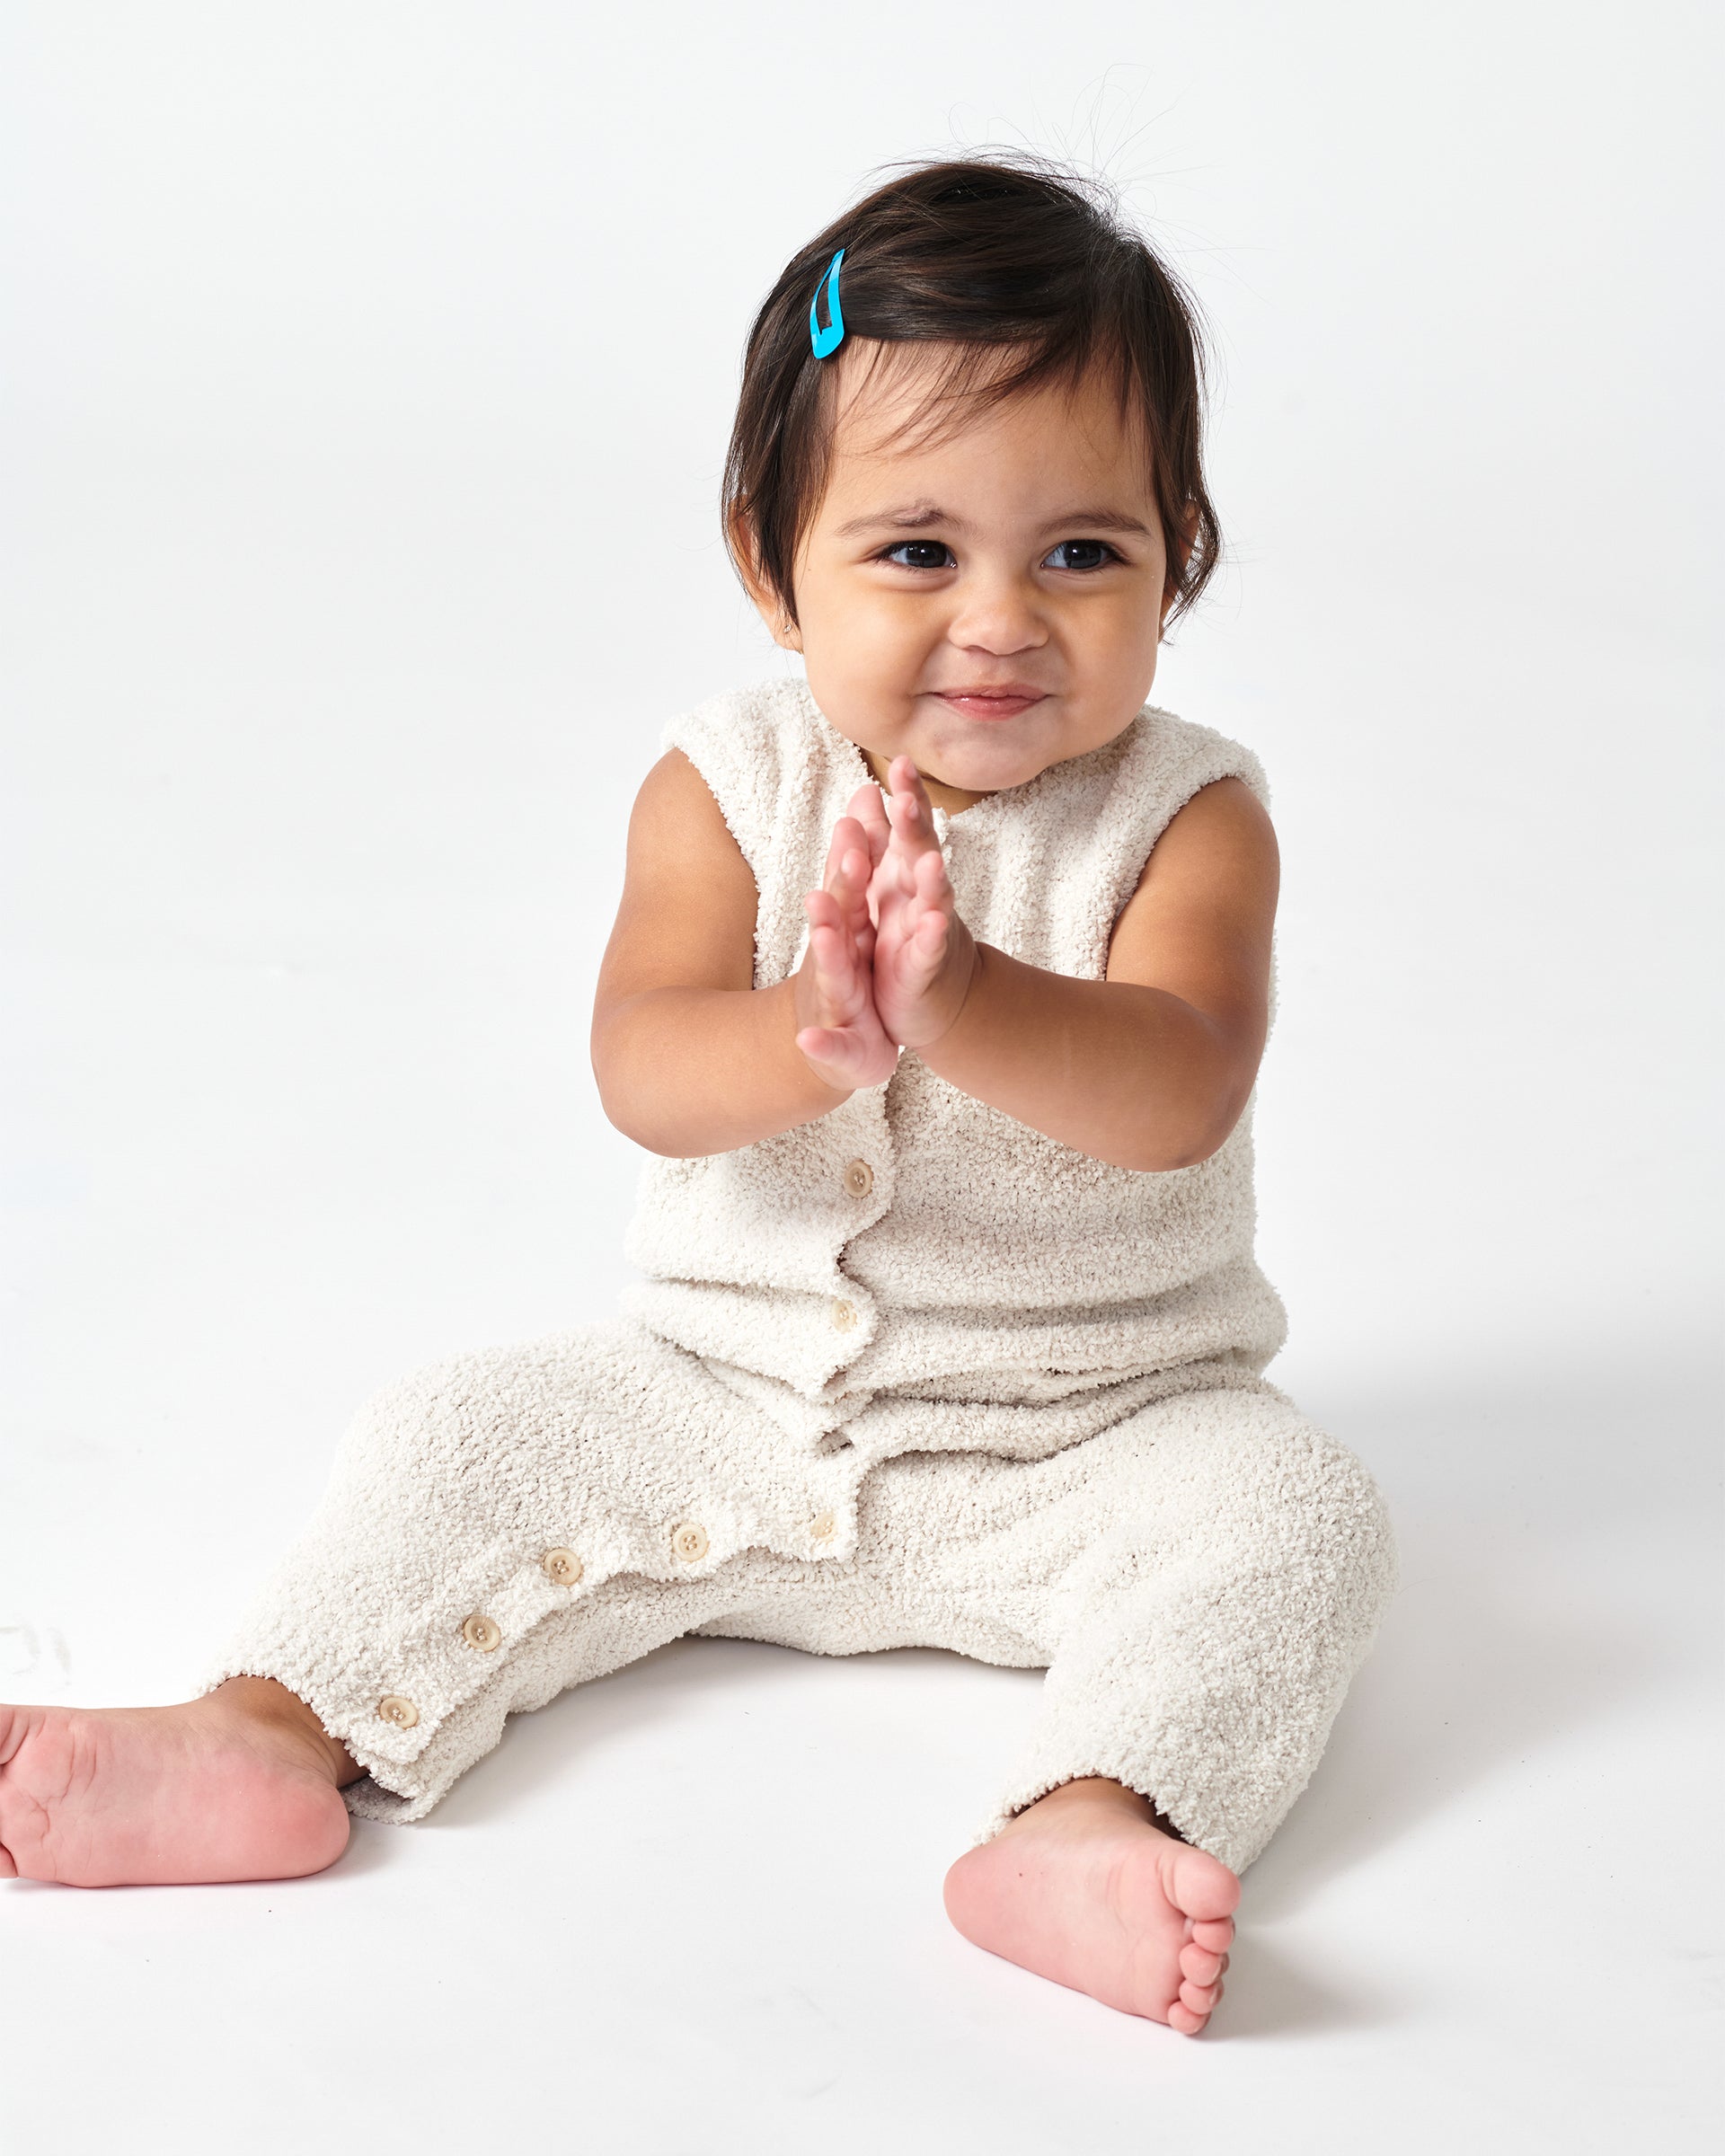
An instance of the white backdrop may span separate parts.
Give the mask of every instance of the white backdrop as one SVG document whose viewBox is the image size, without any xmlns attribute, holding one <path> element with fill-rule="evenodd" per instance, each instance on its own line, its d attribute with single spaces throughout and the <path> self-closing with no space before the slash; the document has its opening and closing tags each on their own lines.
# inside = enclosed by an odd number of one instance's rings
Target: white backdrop
<svg viewBox="0 0 1725 2156">
<path fill-rule="evenodd" d="M 1208 313 L 1219 356 L 1212 482 L 1232 543 L 1163 661 L 1159 702 L 1252 743 L 1270 770 L 1285 857 L 1280 1014 L 1259 1107 L 1263 1259 L 1287 1297 L 1295 1342 L 1273 1373 L 1367 1455 L 1396 1504 L 1409 1594 L 1260 1904 L 1316 1929 L 1313 1967 L 1393 1934 L 1393 1975 L 1237 1980 L 1216 2042 L 1144 2051 L 1139 2038 L 938 1937 L 937 1850 L 914 1884 L 902 1940 L 834 1948 L 792 1984 L 748 1975 L 764 2001 L 657 2037 L 664 1974 L 634 1930 L 641 1882 L 582 1922 L 614 1972 L 635 1939 L 586 2118 L 613 2146 L 774 2146 L 810 2104 L 830 2146 L 945 2120 L 930 2147 L 1071 2146 L 1137 2114 L 1137 2075 L 1166 2077 L 1160 2116 L 1247 2143 L 1273 2100 L 1287 2146 L 1375 2147 L 1372 2105 L 1429 2075 L 1434 2146 L 1611 2146 L 1621 2121 L 1654 2119 L 1677 2148 L 1698 2117 L 1680 2060 L 1619 2063 L 1594 2085 L 1634 1900 L 1587 1902 L 1606 1828 L 1658 1816 L 1695 1771 L 1691 1573 L 1714 1476 L 1709 862 L 1718 816 L 1717 33 L 1699 6 L 1265 4 L 589 10 L 525 0 L 149 6 L 18 0 L 4 14 L 6 1037 L 0 1133 L 8 1377 L 0 1455 L 0 1674 L 13 1691 L 89 1701 L 173 1695 L 312 1499 L 344 1417 L 366 1390 L 414 1364 L 490 1339 L 524 1337 L 612 1307 L 636 1162 L 597 1110 L 585 1052 L 589 988 L 617 887 L 628 803 L 671 711 L 783 662 L 741 601 L 721 554 L 714 503 L 741 339 L 788 253 L 888 160 L 991 141 L 1101 163 Z M 926 1738 L 960 1717 L 978 1754 L 927 1802 L 948 1854 L 1034 1681 L 888 1657 L 843 1671 L 725 1648 L 662 1661 L 606 1693 L 686 1692 L 734 1744 L 739 1716 L 787 1717 L 752 1771 L 769 1807 L 739 1828 L 829 1861 L 821 1819 L 871 1785 L 845 1750 L 873 1728 L 908 1835 Z M 119 2072 L 160 2081 L 200 1983 L 209 1897 L 0 1895 L 35 1957 L 25 1995 L 46 2044 L 76 1998 Z M 653 1757 L 571 1762 L 588 1727 L 568 1702 L 530 1797 L 475 1810 L 453 1886 L 531 1931 L 544 1863 L 534 1833 L 592 1835 L 667 1801 Z M 374 1833 L 340 1878 L 272 1905 L 349 1913 L 350 1957 L 423 1904 L 447 1846 Z M 332 2101 L 426 2144 L 484 2137 L 483 2093 L 382 2083 L 323 2029 Z M 1468 1929 L 1449 1877 L 1463 1856 L 1544 1940 L 1580 1927 L 1535 2037 L 1541 1948 Z M 640 2089 L 683 2071 L 730 2092 L 699 2127 L 635 2109 Z M 919 1953 L 960 2023 L 873 2007 Z M 1656 2009 L 1688 1981 L 1687 1920 L 1635 1988 Z M 292 2020 L 324 1918 L 262 1997 L 271 2028 Z M 905 1852 L 853 1821 L 872 1899 L 898 1893 Z M 712 1891 L 711 1789 L 668 1833 Z M 90 1928 L 141 1910 L 92 2006 Z M 806 1804 L 784 1760 L 818 1726 L 831 1753 Z M 517 2019 L 512 2079 L 536 2103 L 551 2074 Z M 1047 2034 L 1089 2063 L 1025 2081 Z M 495 1988 L 515 1931 L 465 1943 Z M 1330 2080 L 1343 2057 L 1359 2110 L 1338 2115 Z"/>
</svg>

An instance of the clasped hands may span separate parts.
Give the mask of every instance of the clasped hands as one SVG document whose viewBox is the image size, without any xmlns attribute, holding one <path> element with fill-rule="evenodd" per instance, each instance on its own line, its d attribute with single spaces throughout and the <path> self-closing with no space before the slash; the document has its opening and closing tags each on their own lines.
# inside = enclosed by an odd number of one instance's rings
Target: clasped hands
<svg viewBox="0 0 1725 2156">
<path fill-rule="evenodd" d="M 889 766 L 887 800 L 871 782 L 860 788 L 834 827 L 822 887 L 804 898 L 809 930 L 809 950 L 793 982 L 797 1047 L 825 1084 L 844 1092 L 881 1082 L 893 1073 L 900 1048 L 928 1049 L 951 1028 L 962 1008 L 978 967 L 977 947 L 960 917 L 934 830 L 932 804 L 911 757 L 899 755 Z"/>
</svg>

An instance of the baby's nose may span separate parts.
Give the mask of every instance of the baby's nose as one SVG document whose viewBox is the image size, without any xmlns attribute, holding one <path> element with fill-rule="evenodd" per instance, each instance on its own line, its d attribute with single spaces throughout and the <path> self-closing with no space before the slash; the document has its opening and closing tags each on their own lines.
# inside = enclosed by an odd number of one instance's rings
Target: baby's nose
<svg viewBox="0 0 1725 2156">
<path fill-rule="evenodd" d="M 1034 588 L 1017 579 L 1004 579 L 974 588 L 963 600 L 948 630 L 948 640 L 969 652 L 999 658 L 1039 648 L 1048 641 L 1048 631 Z"/>
</svg>

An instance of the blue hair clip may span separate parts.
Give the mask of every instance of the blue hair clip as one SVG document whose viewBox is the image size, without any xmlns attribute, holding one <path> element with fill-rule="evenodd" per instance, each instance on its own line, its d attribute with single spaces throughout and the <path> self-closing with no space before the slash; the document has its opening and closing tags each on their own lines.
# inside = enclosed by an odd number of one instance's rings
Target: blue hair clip
<svg viewBox="0 0 1725 2156">
<path fill-rule="evenodd" d="M 812 349 L 815 358 L 824 359 L 835 352 L 842 342 L 845 332 L 840 300 L 839 272 L 845 252 L 841 247 L 817 285 L 810 305 L 809 322 Z M 824 330 L 819 323 L 818 307 L 823 285 L 827 292 L 828 324 Z"/>
</svg>

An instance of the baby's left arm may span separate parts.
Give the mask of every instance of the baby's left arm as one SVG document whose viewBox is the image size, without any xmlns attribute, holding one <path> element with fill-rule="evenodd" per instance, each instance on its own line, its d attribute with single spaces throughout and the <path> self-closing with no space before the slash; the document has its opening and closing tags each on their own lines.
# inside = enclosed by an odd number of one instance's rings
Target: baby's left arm
<svg viewBox="0 0 1725 2156">
<path fill-rule="evenodd" d="M 1223 1144 L 1248 1100 L 1267 1035 L 1271 937 L 1278 884 L 1278 844 L 1267 813 L 1243 782 L 1228 778 L 1204 788 L 1171 820 L 1113 931 L 1104 981 L 1085 981 L 1042 970 L 974 941 L 958 915 L 935 836 L 928 797 L 910 759 L 898 757 L 889 773 L 893 836 L 871 891 L 879 921 L 874 956 L 875 1003 L 889 1033 L 949 1082 L 1057 1140 L 1118 1166 L 1140 1171 L 1180 1169 L 1205 1159 Z"/>
</svg>

